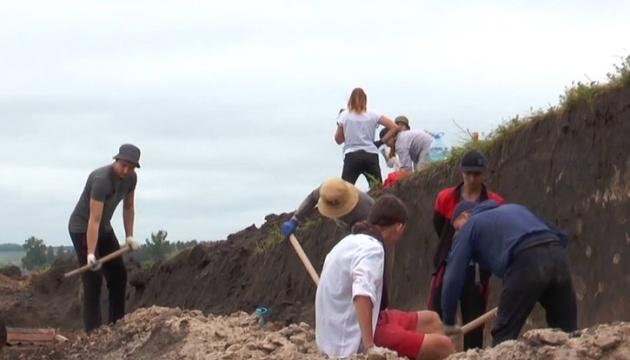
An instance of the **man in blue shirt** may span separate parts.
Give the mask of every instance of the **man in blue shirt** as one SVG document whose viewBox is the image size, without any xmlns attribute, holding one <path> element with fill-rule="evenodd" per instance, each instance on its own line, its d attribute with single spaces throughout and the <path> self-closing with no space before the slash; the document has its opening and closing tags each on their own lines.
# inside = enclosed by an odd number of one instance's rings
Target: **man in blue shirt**
<svg viewBox="0 0 630 360">
<path fill-rule="evenodd" d="M 503 289 L 501 294 L 496 323 L 492 331 L 493 339 L 493 346 L 503 341 L 517 338 L 523 325 L 536 303 L 540 302 L 546 312 L 546 320 L 549 326 L 569 332 L 577 329 L 577 311 L 575 294 L 572 283 L 568 257 L 566 253 L 567 238 L 564 233 L 540 219 L 523 206 L 516 204 L 499 205 L 491 199 L 480 203 L 462 201 L 455 208 L 452 219 L 456 231 L 451 251 L 447 259 L 442 296 L 443 322 L 448 328 L 454 325 L 457 302 L 460 297 L 468 265 L 472 261 L 478 262 L 481 266 L 503 280 Z"/>
</svg>

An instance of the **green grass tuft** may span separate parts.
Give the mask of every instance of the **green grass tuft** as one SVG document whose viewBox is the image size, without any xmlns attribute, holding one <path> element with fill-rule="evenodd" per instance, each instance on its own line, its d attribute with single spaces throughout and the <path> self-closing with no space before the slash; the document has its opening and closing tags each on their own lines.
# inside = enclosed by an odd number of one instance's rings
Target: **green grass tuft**
<svg viewBox="0 0 630 360">
<path fill-rule="evenodd" d="M 615 72 L 607 74 L 608 82 L 603 84 L 596 82 L 583 83 L 581 82 L 573 83 L 571 87 L 566 88 L 564 94 L 560 95 L 560 101 L 558 106 L 549 106 L 547 110 L 540 109 L 536 110 L 530 109 L 530 113 L 523 117 L 516 116 L 502 123 L 484 139 L 473 142 L 469 134 L 465 133 L 462 146 L 453 147 L 445 159 L 431 163 L 422 170 L 414 172 L 412 176 L 420 174 L 424 176 L 434 174 L 443 167 L 458 167 L 460 160 L 464 153 L 472 149 L 480 150 L 487 153 L 496 143 L 508 140 L 517 135 L 523 128 L 552 117 L 560 113 L 574 109 L 580 104 L 585 103 L 591 105 L 596 97 L 604 93 L 630 85 L 630 54 L 618 64 L 614 64 Z"/>
<path fill-rule="evenodd" d="M 315 229 L 320 227 L 325 221 L 325 217 L 317 215 L 312 217 L 307 220 L 307 221 L 300 225 L 301 230 L 305 232 L 309 232 Z"/>
<path fill-rule="evenodd" d="M 257 242 L 254 252 L 257 254 L 262 254 L 266 253 L 271 250 L 284 241 L 284 237 L 280 230 L 279 226 L 273 226 L 266 236 L 262 241 Z"/>
</svg>

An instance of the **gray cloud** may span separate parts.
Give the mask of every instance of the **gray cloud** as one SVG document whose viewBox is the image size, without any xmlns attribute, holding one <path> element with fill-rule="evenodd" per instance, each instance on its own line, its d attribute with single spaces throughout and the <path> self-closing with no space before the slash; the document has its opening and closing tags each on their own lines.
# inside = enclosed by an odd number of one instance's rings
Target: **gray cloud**
<svg viewBox="0 0 630 360">
<path fill-rule="evenodd" d="M 171 239 L 220 239 L 252 223 L 260 223 L 267 213 L 291 211 L 326 176 L 341 174 L 342 151 L 332 140 L 335 116 L 354 86 L 363 86 L 369 95 L 369 107 L 392 116 L 407 114 L 415 127 L 447 132 L 447 141 L 455 143 L 460 135 L 452 120 L 467 128 L 487 132 L 506 118 L 555 103 L 561 90 L 573 80 L 601 79 L 629 48 L 623 48 L 630 25 L 625 18 L 630 6 L 624 2 L 568 2 L 513 4 L 502 2 L 423 4 L 411 1 L 389 3 L 357 1 L 341 2 L 202 2 L 194 5 L 180 2 L 65 2 L 25 1 L 0 5 L 0 65 L 4 70 L 0 83 L 0 189 L 3 241 L 20 242 L 32 234 L 54 244 L 70 244 L 66 232 L 67 219 L 90 171 L 109 162 L 121 142 L 135 142 L 143 150 L 137 195 L 137 237 L 143 239 L 153 231 L 167 229 Z M 115 214 L 115 225 L 122 231 L 119 213 Z"/>
</svg>

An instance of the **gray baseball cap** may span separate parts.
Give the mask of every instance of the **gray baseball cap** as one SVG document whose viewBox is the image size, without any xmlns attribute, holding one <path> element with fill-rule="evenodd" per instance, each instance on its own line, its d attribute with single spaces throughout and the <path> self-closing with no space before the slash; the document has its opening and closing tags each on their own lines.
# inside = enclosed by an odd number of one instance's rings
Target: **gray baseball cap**
<svg viewBox="0 0 630 360">
<path fill-rule="evenodd" d="M 118 154 L 113 157 L 113 159 L 126 161 L 131 163 L 135 165 L 135 167 L 140 168 L 139 160 L 140 156 L 140 149 L 136 146 L 132 144 L 124 144 L 120 146 Z"/>
</svg>

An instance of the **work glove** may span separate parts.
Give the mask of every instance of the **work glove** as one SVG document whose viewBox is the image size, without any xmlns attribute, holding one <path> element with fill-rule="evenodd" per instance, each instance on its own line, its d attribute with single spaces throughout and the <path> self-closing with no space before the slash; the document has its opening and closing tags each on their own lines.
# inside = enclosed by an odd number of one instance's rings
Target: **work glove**
<svg viewBox="0 0 630 360">
<path fill-rule="evenodd" d="M 87 265 L 89 265 L 91 271 L 96 271 L 100 269 L 102 264 L 101 263 L 101 262 L 96 259 L 94 254 L 88 254 L 87 259 Z"/>
<path fill-rule="evenodd" d="M 444 325 L 443 327 L 445 335 L 450 336 L 458 335 L 462 333 L 462 330 L 460 326 L 456 325 Z"/>
<path fill-rule="evenodd" d="M 127 236 L 126 239 L 126 243 L 130 250 L 137 250 L 140 246 L 138 242 L 132 237 L 134 236 Z"/>
<path fill-rule="evenodd" d="M 281 226 L 281 231 L 284 236 L 287 237 L 294 233 L 296 230 L 298 225 L 298 221 L 292 218 L 292 219 L 285 221 Z"/>
</svg>

